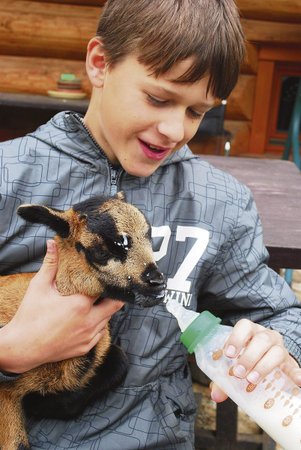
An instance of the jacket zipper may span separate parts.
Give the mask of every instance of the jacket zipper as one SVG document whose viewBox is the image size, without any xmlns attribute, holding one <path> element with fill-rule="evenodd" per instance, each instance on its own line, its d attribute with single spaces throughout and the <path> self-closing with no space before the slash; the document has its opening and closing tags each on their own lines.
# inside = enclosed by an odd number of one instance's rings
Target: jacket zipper
<svg viewBox="0 0 301 450">
<path fill-rule="evenodd" d="M 109 163 L 110 169 L 110 180 L 111 184 L 110 185 L 110 193 L 112 196 L 117 194 L 118 190 L 118 177 L 121 171 L 115 168 L 110 164 Z"/>
<path fill-rule="evenodd" d="M 85 124 L 82 117 L 78 114 L 75 114 L 75 117 L 77 120 L 81 125 L 90 139 L 98 150 L 100 151 L 103 156 L 107 159 L 107 157 L 103 150 L 97 142 L 87 126 Z"/>
<path fill-rule="evenodd" d="M 80 116 L 76 114 L 76 117 L 93 143 L 106 159 L 107 160 L 110 172 L 110 195 L 116 195 L 118 191 L 118 181 L 119 175 L 121 171 L 120 169 L 117 169 L 112 166 L 103 150 L 99 145 L 90 131 Z"/>
</svg>

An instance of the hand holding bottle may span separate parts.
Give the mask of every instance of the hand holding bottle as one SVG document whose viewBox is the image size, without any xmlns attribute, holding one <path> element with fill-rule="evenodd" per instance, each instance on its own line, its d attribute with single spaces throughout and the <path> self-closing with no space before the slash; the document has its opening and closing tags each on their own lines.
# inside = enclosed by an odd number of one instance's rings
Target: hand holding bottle
<svg viewBox="0 0 301 450">
<path fill-rule="evenodd" d="M 241 319 L 234 327 L 223 348 L 224 353 L 227 357 L 235 359 L 235 363 L 233 366 L 233 375 L 239 378 L 248 380 L 250 383 L 257 384 L 275 368 L 280 367 L 284 373 L 291 378 L 294 383 L 301 386 L 301 370 L 294 358 L 290 356 L 284 345 L 282 336 L 278 332 L 267 329 L 260 325 L 252 322 L 246 319 Z M 221 402 L 227 399 L 227 394 L 222 391 L 215 383 L 211 383 L 211 396 L 214 401 Z"/>
<path fill-rule="evenodd" d="M 286 450 L 301 450 L 301 390 L 280 368 L 287 365 L 298 379 L 300 369 L 293 367 L 289 355 L 285 350 L 280 335 L 272 331 L 268 332 L 265 328 L 248 321 L 240 321 L 234 329 L 228 326 L 220 325 L 221 320 L 207 311 L 200 313 L 188 310 L 175 301 L 169 301 L 166 306 L 169 311 L 177 318 L 181 331 L 181 340 L 190 353 L 194 352 L 197 364 L 202 371 L 212 380 L 265 431 Z M 248 358 L 254 363 L 247 366 Z M 275 367 L 275 360 L 279 361 L 279 366 Z M 265 361 L 268 366 L 268 370 L 264 367 Z M 263 370 L 267 372 L 265 376 Z"/>
</svg>

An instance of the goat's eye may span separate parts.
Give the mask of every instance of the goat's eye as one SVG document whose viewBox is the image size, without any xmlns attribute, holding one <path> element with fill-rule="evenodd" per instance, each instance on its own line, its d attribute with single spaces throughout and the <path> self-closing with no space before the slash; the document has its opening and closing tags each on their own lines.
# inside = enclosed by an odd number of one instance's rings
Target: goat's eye
<svg viewBox="0 0 301 450">
<path fill-rule="evenodd" d="M 126 260 L 128 252 L 132 245 L 132 241 L 130 236 L 129 236 L 124 233 L 121 234 L 113 237 L 112 238 L 104 237 L 106 245 L 109 251 L 113 257 L 118 259 L 122 261 L 123 262 Z"/>
<path fill-rule="evenodd" d="M 120 235 L 113 241 L 114 245 L 121 249 L 125 250 L 123 251 L 128 251 L 131 245 L 130 246 L 130 241 L 129 237 L 125 234 L 124 233 Z"/>
</svg>

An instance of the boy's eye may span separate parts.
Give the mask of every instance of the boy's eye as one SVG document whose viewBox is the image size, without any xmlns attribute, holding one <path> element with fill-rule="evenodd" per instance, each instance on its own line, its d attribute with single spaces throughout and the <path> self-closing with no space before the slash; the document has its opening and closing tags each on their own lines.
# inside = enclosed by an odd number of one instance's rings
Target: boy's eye
<svg viewBox="0 0 301 450">
<path fill-rule="evenodd" d="M 167 103 L 167 100 L 163 100 L 153 96 L 154 95 L 147 94 L 147 98 L 149 102 L 153 105 L 157 106 L 161 106 Z"/>
<path fill-rule="evenodd" d="M 110 253 L 112 255 L 116 258 L 124 262 L 126 258 L 129 250 L 132 246 L 132 241 L 131 237 L 124 233 L 121 234 L 116 236 L 113 239 L 109 238 L 105 238 L 105 242 Z"/>
<path fill-rule="evenodd" d="M 192 118 L 197 119 L 202 119 L 204 115 L 204 113 L 201 113 L 194 110 L 190 108 L 188 109 L 188 113 Z"/>
<path fill-rule="evenodd" d="M 164 100 L 149 94 L 147 94 L 147 98 L 150 104 L 151 104 L 154 106 L 164 106 L 168 104 L 169 102 L 169 100 Z M 203 118 L 204 114 L 205 113 L 198 112 L 191 108 L 188 108 L 187 110 L 187 114 L 192 118 L 197 120 L 201 120 Z"/>
</svg>

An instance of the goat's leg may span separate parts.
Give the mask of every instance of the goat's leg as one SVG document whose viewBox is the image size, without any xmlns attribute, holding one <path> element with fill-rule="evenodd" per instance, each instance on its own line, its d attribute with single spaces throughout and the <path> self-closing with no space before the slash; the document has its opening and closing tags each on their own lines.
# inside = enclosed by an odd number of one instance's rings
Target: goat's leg
<svg viewBox="0 0 301 450">
<path fill-rule="evenodd" d="M 27 435 L 24 424 L 24 417 L 20 399 L 15 397 L 8 391 L 0 391 L 0 450 L 29 450 L 30 448 Z"/>
<path fill-rule="evenodd" d="M 40 418 L 43 417 L 66 420 L 74 418 L 80 415 L 88 405 L 106 393 L 107 391 L 116 387 L 122 382 L 126 375 L 128 366 L 128 362 L 125 354 L 119 346 L 111 345 L 104 361 L 101 365 L 96 368 L 96 373 L 87 386 L 81 389 L 74 391 L 66 391 L 55 394 L 47 394 L 43 396 L 37 393 L 32 393 L 25 396 L 23 400 L 23 404 L 26 414 L 32 415 Z"/>
</svg>

